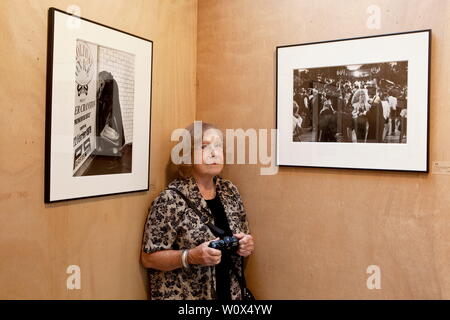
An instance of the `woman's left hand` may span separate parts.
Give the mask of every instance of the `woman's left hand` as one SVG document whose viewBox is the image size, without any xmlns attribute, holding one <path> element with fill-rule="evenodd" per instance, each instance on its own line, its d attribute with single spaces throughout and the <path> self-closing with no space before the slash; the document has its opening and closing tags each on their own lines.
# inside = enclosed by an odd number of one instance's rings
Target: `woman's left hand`
<svg viewBox="0 0 450 320">
<path fill-rule="evenodd" d="M 237 252 L 240 256 L 246 257 L 250 255 L 254 250 L 254 241 L 252 236 L 248 234 L 240 233 L 234 235 L 239 241 L 239 248 Z"/>
</svg>

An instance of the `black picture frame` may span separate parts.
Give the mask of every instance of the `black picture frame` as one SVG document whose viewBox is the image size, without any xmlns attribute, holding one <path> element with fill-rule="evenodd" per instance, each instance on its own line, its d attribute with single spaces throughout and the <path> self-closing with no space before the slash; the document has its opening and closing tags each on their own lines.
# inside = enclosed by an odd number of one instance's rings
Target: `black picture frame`
<svg viewBox="0 0 450 320">
<path fill-rule="evenodd" d="M 278 46 L 276 48 L 276 109 L 277 151 L 276 162 L 278 166 L 342 169 L 374 170 L 429 173 L 429 125 L 431 29 L 414 31 Z M 374 95 L 361 101 L 367 100 L 370 109 L 379 117 L 377 121 L 372 123 L 371 139 L 368 139 L 370 124 L 365 124 L 365 136 L 362 129 L 363 115 L 357 124 L 353 119 L 358 120 L 359 116 L 357 112 L 350 118 L 356 123 L 350 136 L 349 113 L 354 110 L 346 104 L 344 97 L 342 84 L 352 84 L 352 79 L 362 78 L 370 79 L 373 74 L 379 75 L 371 80 L 359 81 L 359 87 L 369 92 L 371 86 L 375 83 Z M 402 90 L 407 93 L 397 99 L 395 89 L 400 88 L 405 79 Z M 393 111 L 393 105 L 404 111 L 402 118 Z M 384 121 L 388 123 L 387 127 L 382 127 L 383 119 L 379 113 L 383 113 Z M 406 132 L 400 132 L 397 142 L 396 135 L 399 127 Z M 359 135 L 353 134 L 355 128 L 359 129 Z M 346 131 L 347 135 L 342 138 L 339 134 Z M 398 83 L 391 81 L 388 77 L 397 79 Z M 359 71 L 346 72 L 355 68 Z M 348 120 L 343 124 L 343 117 Z M 351 93 L 355 96 L 354 87 Z M 328 117 L 320 117 L 329 113 Z M 411 50 L 410 56 L 406 50 Z M 332 76 L 336 71 L 336 78 Z M 323 136 L 323 132 L 329 133 Z"/>
<path fill-rule="evenodd" d="M 153 58 L 153 41 L 114 28 L 85 18 L 79 17 L 55 8 L 48 9 L 47 67 L 45 141 L 45 173 L 44 202 L 48 203 L 136 192 L 149 191 L 149 186 Z"/>
</svg>

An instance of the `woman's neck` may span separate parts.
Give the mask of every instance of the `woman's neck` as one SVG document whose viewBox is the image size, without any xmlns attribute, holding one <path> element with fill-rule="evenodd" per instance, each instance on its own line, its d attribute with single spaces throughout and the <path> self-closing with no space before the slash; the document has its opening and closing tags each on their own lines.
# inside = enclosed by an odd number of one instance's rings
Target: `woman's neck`
<svg viewBox="0 0 450 320">
<path fill-rule="evenodd" d="M 211 199 L 215 197 L 215 186 L 213 178 L 213 176 L 200 176 L 193 174 L 193 176 L 202 195 L 206 200 Z"/>
</svg>

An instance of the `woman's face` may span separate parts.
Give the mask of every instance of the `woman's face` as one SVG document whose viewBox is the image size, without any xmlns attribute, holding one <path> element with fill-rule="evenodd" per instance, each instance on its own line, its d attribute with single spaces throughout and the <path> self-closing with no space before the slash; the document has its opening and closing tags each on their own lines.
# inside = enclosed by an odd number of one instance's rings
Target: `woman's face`
<svg viewBox="0 0 450 320">
<path fill-rule="evenodd" d="M 203 140 L 201 144 L 200 148 L 194 149 L 194 159 L 201 159 L 201 164 L 194 164 L 193 168 L 194 174 L 195 174 L 201 177 L 204 176 L 214 176 L 220 174 L 223 168 L 224 159 L 223 152 L 223 142 L 221 132 L 215 129 L 209 129 L 204 132 L 203 136 Z"/>
</svg>

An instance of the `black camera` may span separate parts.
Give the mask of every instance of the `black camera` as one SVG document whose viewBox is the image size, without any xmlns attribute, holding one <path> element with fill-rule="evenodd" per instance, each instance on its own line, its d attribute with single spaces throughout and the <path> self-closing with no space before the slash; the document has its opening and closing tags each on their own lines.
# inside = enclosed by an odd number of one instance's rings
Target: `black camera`
<svg viewBox="0 0 450 320">
<path fill-rule="evenodd" d="M 213 241 L 210 242 L 209 247 L 219 250 L 223 251 L 234 252 L 239 248 L 239 241 L 236 237 L 232 236 L 225 236 L 219 240 Z"/>
</svg>

